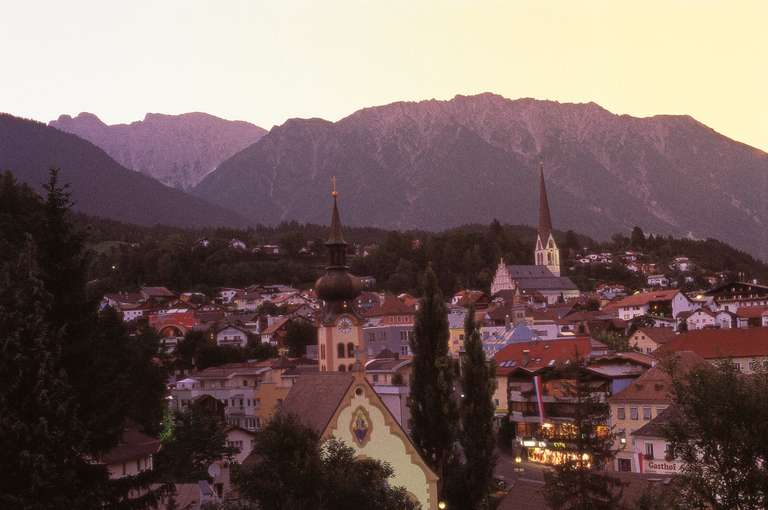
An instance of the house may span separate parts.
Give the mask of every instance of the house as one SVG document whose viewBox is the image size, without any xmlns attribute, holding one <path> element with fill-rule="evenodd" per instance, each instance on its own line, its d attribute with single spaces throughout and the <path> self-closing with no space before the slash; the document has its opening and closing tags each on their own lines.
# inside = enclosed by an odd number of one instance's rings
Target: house
<svg viewBox="0 0 768 510">
<path fill-rule="evenodd" d="M 675 338 L 676 334 L 673 328 L 663 327 L 643 327 L 634 332 L 628 339 L 629 346 L 638 350 L 643 353 L 649 354 L 657 350 L 662 344 L 666 343 Z"/>
<path fill-rule="evenodd" d="M 693 264 L 688 257 L 678 256 L 672 261 L 671 268 L 681 272 L 687 272 L 693 269 Z"/>
<path fill-rule="evenodd" d="M 367 356 L 374 356 L 385 349 L 403 356 L 411 355 L 410 343 L 413 338 L 413 330 L 416 310 L 415 306 L 406 304 L 403 300 L 391 294 L 385 294 L 384 298 L 380 305 L 370 309 L 364 316 L 363 334 Z"/>
<path fill-rule="evenodd" d="M 716 327 L 723 329 L 727 329 L 737 327 L 738 321 L 737 314 L 729 311 L 722 310 L 720 311 L 714 312 L 715 318 L 715 323 Z"/>
<path fill-rule="evenodd" d="M 631 433 L 635 457 L 639 473 L 644 473 L 658 475 L 677 475 L 683 473 L 684 462 L 674 457 L 671 453 L 670 446 L 666 438 L 665 431 L 673 419 L 678 415 L 679 411 L 675 405 L 670 405 L 649 422 Z"/>
<path fill-rule="evenodd" d="M 693 368 L 705 362 L 702 358 L 689 351 L 681 351 L 665 361 L 649 369 L 625 388 L 609 397 L 610 415 L 609 424 L 616 435 L 614 466 L 615 471 L 624 471 L 641 472 L 642 461 L 637 457 L 632 435 L 636 431 L 662 413 L 672 402 L 673 378 L 686 374 Z"/>
<path fill-rule="evenodd" d="M 242 290 L 235 288 L 221 288 L 218 292 L 219 297 L 223 303 L 232 303 L 235 297 Z"/>
<path fill-rule="evenodd" d="M 672 317 L 672 301 L 679 292 L 678 290 L 661 290 L 659 291 L 637 293 L 626 297 L 616 302 L 611 303 L 605 308 L 616 309 L 620 319 L 628 321 L 636 317 L 647 315 Z"/>
<path fill-rule="evenodd" d="M 237 326 L 229 324 L 221 326 L 215 330 L 214 335 L 217 345 L 222 346 L 229 346 L 244 347 L 248 344 L 249 334 L 247 330 Z"/>
<path fill-rule="evenodd" d="M 117 445 L 111 449 L 100 458 L 100 462 L 106 466 L 110 479 L 117 479 L 136 475 L 145 471 L 153 469 L 153 457 L 158 451 L 160 447 L 160 441 L 141 432 L 137 424 L 130 422 L 124 429 Z"/>
<path fill-rule="evenodd" d="M 749 306 L 747 307 L 739 307 L 735 312 L 737 327 L 742 328 L 766 326 L 764 318 L 767 311 L 768 313 L 768 306 Z"/>
<path fill-rule="evenodd" d="M 237 450 L 232 457 L 232 461 L 238 464 L 242 464 L 251 453 L 254 447 L 256 434 L 252 430 L 248 430 L 238 426 L 228 425 L 225 430 L 226 445 Z"/>
<path fill-rule="evenodd" d="M 247 248 L 246 244 L 242 240 L 234 238 L 229 241 L 229 247 L 236 250 L 246 250 Z"/>
<path fill-rule="evenodd" d="M 677 335 L 674 339 L 661 346 L 653 355 L 663 355 L 683 351 L 692 351 L 711 363 L 726 362 L 730 363 L 740 371 L 747 374 L 754 373 L 763 367 L 768 369 L 768 329 L 760 327 L 745 329 L 736 328 L 730 329 L 708 329 L 693 331 Z"/>
<path fill-rule="evenodd" d="M 139 293 L 141 294 L 145 301 L 152 300 L 158 303 L 166 303 L 176 299 L 177 297 L 175 294 L 165 287 L 159 286 L 150 286 L 148 287 L 141 287 Z"/>
<path fill-rule="evenodd" d="M 690 313 L 685 320 L 688 331 L 707 328 L 713 328 L 717 326 L 716 318 L 716 314 L 707 309 L 702 308 Z"/>
<path fill-rule="evenodd" d="M 704 295 L 713 299 L 715 305 L 715 309 L 734 312 L 740 308 L 744 307 L 759 306 L 768 306 L 768 286 L 741 282 L 729 282 L 717 286 L 705 292 Z"/>
<path fill-rule="evenodd" d="M 646 281 L 648 286 L 653 287 L 662 287 L 664 288 L 669 287 L 669 280 L 666 276 L 662 275 L 649 275 Z"/>
<path fill-rule="evenodd" d="M 266 328 L 260 333 L 261 341 L 263 343 L 269 343 L 278 346 L 283 346 L 283 341 L 287 333 L 287 329 L 291 319 L 288 317 L 282 316 L 284 317 L 269 317 L 269 322 Z"/>
<path fill-rule="evenodd" d="M 580 338 L 511 343 L 500 350 L 493 356 L 496 366 L 496 390 L 493 397 L 496 408 L 496 417 L 507 417 L 514 423 L 518 437 L 541 436 L 544 432 L 542 428 L 545 422 L 539 411 L 537 398 L 534 389 L 534 379 L 548 371 L 573 363 L 589 359 L 592 353 L 591 340 L 587 337 Z M 557 399 L 551 395 L 543 397 L 541 409 L 547 418 L 564 418 L 558 416 L 563 409 L 556 405 Z"/>
<path fill-rule="evenodd" d="M 307 366 L 306 361 L 281 359 L 256 362 L 233 363 L 207 368 L 177 382 L 171 393 L 171 407 L 176 410 L 183 410 L 204 398 L 208 398 L 219 406 L 228 425 L 252 431 L 260 429 L 282 404 L 293 382 L 289 372 L 301 366 Z M 315 363 L 314 370 L 318 369 Z"/>
<path fill-rule="evenodd" d="M 388 463 L 394 469 L 394 475 L 390 482 L 393 486 L 400 486 L 426 510 L 438 510 L 437 477 L 424 461 L 406 433 L 367 380 L 363 372 L 358 370 L 350 372 L 324 372 L 299 376 L 284 402 L 283 412 L 295 416 L 303 423 L 312 429 L 323 439 L 334 437 L 339 439 L 354 450 L 356 456 L 373 459 Z"/>
<path fill-rule="evenodd" d="M 400 426 L 407 431 L 409 430 L 410 414 L 410 408 L 408 402 L 410 391 L 411 358 L 402 358 L 396 353 L 386 350 L 365 363 L 365 375 L 369 382 L 393 415 Z"/>
</svg>

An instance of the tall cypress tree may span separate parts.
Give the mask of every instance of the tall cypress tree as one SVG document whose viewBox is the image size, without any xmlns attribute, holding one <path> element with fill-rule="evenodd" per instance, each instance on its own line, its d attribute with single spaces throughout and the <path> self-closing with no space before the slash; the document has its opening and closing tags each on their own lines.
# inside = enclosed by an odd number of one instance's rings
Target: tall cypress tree
<svg viewBox="0 0 768 510">
<path fill-rule="evenodd" d="M 447 317 L 447 309 L 434 272 L 429 266 L 424 276 L 423 293 L 415 319 L 414 335 L 411 344 L 413 355 L 410 396 L 409 400 L 411 413 L 411 437 L 429 464 L 440 478 L 438 484 L 442 495 L 447 464 L 453 455 L 457 432 L 458 413 L 454 395 L 454 368 L 448 353 L 449 331 Z"/>
<path fill-rule="evenodd" d="M 489 504 L 488 498 L 493 478 L 493 473 L 496 463 L 493 421 L 495 407 L 493 401 L 493 395 L 495 388 L 495 367 L 487 362 L 483 349 L 480 334 L 474 319 L 474 307 L 470 307 L 465 322 L 465 333 L 464 354 L 461 361 L 461 374 L 462 396 L 459 406 L 461 428 L 459 434 L 459 439 L 465 460 L 462 472 L 462 489 L 458 495 L 462 500 L 459 507 L 476 509 L 487 508 Z"/>
</svg>

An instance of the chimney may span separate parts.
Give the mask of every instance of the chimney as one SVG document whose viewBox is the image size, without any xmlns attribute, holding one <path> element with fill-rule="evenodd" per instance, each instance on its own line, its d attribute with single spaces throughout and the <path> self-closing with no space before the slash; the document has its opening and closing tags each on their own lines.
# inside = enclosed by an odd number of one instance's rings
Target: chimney
<svg viewBox="0 0 768 510">
<path fill-rule="evenodd" d="M 530 360 L 530 352 L 527 348 L 522 351 L 523 355 L 522 364 L 523 366 L 527 366 Z"/>
</svg>

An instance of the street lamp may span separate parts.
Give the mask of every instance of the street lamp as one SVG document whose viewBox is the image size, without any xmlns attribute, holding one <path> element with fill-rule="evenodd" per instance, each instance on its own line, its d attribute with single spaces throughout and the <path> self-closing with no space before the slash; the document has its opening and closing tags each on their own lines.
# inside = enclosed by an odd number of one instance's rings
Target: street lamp
<svg viewBox="0 0 768 510">
<path fill-rule="evenodd" d="M 524 471 L 522 465 L 522 457 L 519 455 L 515 457 L 514 461 L 515 465 L 514 467 L 514 471 L 519 473 Z"/>
<path fill-rule="evenodd" d="M 443 510 L 447 508 L 447 504 L 443 501 L 440 501 L 438 504 L 438 508 L 441 510 Z"/>
</svg>

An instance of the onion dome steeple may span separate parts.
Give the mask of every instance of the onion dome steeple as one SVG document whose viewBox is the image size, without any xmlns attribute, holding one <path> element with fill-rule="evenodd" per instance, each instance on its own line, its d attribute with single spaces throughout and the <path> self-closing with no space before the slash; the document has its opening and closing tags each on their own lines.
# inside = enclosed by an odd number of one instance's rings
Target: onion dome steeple
<svg viewBox="0 0 768 510">
<path fill-rule="evenodd" d="M 349 273 L 346 258 L 347 244 L 343 238 L 342 229 L 338 207 L 338 196 L 334 176 L 332 180 L 333 186 L 332 190 L 333 204 L 329 239 L 324 243 L 328 249 L 329 261 L 325 274 L 317 280 L 315 287 L 318 297 L 326 302 L 326 313 L 334 314 L 343 311 L 352 311 L 351 301 L 357 297 L 362 289 L 359 279 Z"/>
</svg>

